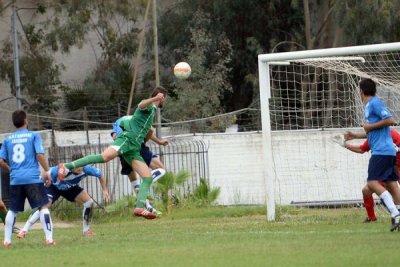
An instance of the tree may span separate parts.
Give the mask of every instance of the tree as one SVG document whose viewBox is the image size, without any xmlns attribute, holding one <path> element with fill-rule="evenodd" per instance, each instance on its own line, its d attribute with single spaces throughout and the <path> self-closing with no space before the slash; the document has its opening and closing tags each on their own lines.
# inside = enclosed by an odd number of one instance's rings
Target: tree
<svg viewBox="0 0 400 267">
<path fill-rule="evenodd" d="M 26 110 L 31 113 L 35 113 L 43 115 L 49 115 L 58 110 L 57 100 L 59 99 L 56 94 L 55 87 L 60 84 L 59 76 L 64 66 L 55 62 L 54 57 L 43 41 L 43 31 L 39 28 L 31 24 L 23 24 L 24 38 L 18 38 L 21 40 L 19 48 L 20 52 L 20 59 L 21 92 L 23 96 L 22 103 Z M 16 95 L 16 91 L 14 75 L 14 71 L 13 48 L 10 35 L 10 38 L 3 41 L 1 45 L 2 56 L 0 59 L 0 79 L 9 83 L 12 95 Z M 46 128 L 52 125 L 45 125 Z"/>
<path fill-rule="evenodd" d="M 189 23 L 191 25 L 190 30 L 191 40 L 180 53 L 180 58 L 186 58 L 194 71 L 188 80 L 176 80 L 171 83 L 171 87 L 175 89 L 174 96 L 167 103 L 165 107 L 164 116 L 173 121 L 207 117 L 222 112 L 221 103 L 224 93 L 232 90 L 228 80 L 229 65 L 232 49 L 229 41 L 223 33 L 217 38 L 213 39 L 208 30 L 213 24 L 210 16 L 198 9 Z M 192 124 L 192 131 L 197 130 L 198 125 Z"/>
</svg>

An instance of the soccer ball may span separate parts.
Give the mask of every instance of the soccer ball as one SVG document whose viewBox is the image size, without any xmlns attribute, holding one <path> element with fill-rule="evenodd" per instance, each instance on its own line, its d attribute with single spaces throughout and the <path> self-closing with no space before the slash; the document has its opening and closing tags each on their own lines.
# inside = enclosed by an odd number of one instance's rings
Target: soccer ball
<svg viewBox="0 0 400 267">
<path fill-rule="evenodd" d="M 179 79 L 186 79 L 190 76 L 191 72 L 191 68 L 189 64 L 185 62 L 180 62 L 176 64 L 174 68 L 174 75 Z"/>
</svg>

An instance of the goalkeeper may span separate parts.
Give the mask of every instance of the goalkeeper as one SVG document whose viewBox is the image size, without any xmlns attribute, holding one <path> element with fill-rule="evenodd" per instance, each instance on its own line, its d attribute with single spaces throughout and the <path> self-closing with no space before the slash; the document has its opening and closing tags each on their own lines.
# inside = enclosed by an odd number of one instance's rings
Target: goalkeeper
<svg viewBox="0 0 400 267">
<path fill-rule="evenodd" d="M 366 223 L 373 222 L 377 220 L 374 209 L 374 204 L 373 193 L 366 184 L 362 189 L 364 207 L 365 207 L 367 213 L 367 217 L 363 222 Z M 345 148 L 356 153 L 360 153 L 361 154 L 370 151 L 368 140 L 359 145 L 350 144 L 346 142 L 345 144 Z M 393 142 L 396 147 L 400 147 L 400 133 L 393 129 L 390 129 L 390 133 L 393 140 Z M 346 132 L 344 136 L 345 140 L 350 140 L 358 138 L 365 138 L 364 134 L 358 134 L 350 132 Z M 398 167 L 400 165 L 400 153 L 397 153 L 396 158 Z M 396 200 L 395 203 L 398 209 L 400 208 Z M 384 186 L 386 185 L 382 182 L 379 182 Z"/>
</svg>

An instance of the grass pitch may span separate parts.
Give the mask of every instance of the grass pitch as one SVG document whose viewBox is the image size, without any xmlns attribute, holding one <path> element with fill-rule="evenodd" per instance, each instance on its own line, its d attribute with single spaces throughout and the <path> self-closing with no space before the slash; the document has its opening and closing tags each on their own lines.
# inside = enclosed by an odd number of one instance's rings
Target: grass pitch
<svg viewBox="0 0 400 267">
<path fill-rule="evenodd" d="M 309 266 L 398 266 L 400 261 L 398 246 L 400 242 L 400 232 L 389 232 L 390 222 L 389 217 L 381 218 L 375 223 L 363 224 L 364 209 L 354 208 L 332 210 L 316 209 L 291 209 L 280 215 L 279 222 L 267 223 L 264 208 L 241 207 L 229 208 L 218 208 L 175 210 L 172 214 L 152 221 L 134 217 L 127 214 L 118 216 L 97 213 L 91 228 L 98 235 L 93 238 L 82 237 L 80 221 L 73 222 L 73 227 L 55 229 L 54 236 L 58 243 L 56 247 L 45 247 L 42 230 L 32 230 L 26 239 L 20 241 L 13 235 L 13 247 L 0 249 L 1 261 L 8 266 Z"/>
</svg>

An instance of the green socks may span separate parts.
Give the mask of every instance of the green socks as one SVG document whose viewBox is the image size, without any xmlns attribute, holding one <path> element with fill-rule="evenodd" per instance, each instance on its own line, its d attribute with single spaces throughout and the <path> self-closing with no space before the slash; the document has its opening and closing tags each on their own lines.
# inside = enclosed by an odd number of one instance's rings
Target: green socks
<svg viewBox="0 0 400 267">
<path fill-rule="evenodd" d="M 65 163 L 64 165 L 67 169 L 71 170 L 76 168 L 83 167 L 90 164 L 100 163 L 104 163 L 105 162 L 101 154 L 96 154 L 94 155 L 89 155 L 82 158 L 69 163 Z"/>
<path fill-rule="evenodd" d="M 150 187 L 152 183 L 152 177 L 145 177 L 141 178 L 143 179 L 142 183 L 140 185 L 139 193 L 137 198 L 136 207 L 137 208 L 144 208 Z"/>
</svg>

